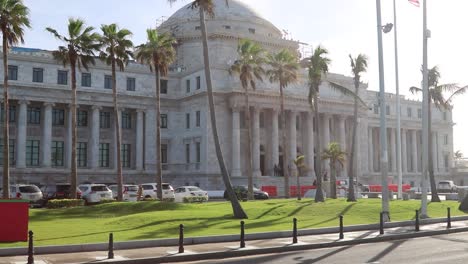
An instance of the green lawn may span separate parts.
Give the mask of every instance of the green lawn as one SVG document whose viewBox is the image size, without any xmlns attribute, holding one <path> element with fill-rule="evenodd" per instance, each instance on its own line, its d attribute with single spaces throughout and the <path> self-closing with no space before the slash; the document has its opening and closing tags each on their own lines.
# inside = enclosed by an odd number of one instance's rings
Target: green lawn
<svg viewBox="0 0 468 264">
<path fill-rule="evenodd" d="M 239 230 L 239 219 L 232 219 L 230 203 L 226 202 L 213 202 L 201 204 L 189 204 L 146 202 L 137 203 L 114 203 L 67 209 L 30 209 L 30 228 L 35 234 L 35 245 L 55 245 L 103 242 L 107 240 L 109 232 L 113 232 L 116 241 L 178 237 L 178 224 L 185 224 L 185 237 L 227 234 L 237 234 Z M 328 200 L 324 203 L 313 203 L 310 199 L 299 201 L 293 199 L 285 200 L 275 200 L 244 202 L 242 204 L 250 218 L 246 220 L 246 233 L 285 230 L 291 230 L 293 216 L 298 219 L 298 229 L 334 226 L 338 224 L 337 216 L 343 213 L 345 225 L 372 223 L 378 223 L 381 203 L 380 199 L 361 199 L 355 203 L 349 203 L 342 199 L 334 200 Z M 420 201 L 391 201 L 390 205 L 392 221 L 407 220 L 414 218 L 414 210 L 420 206 Z M 457 209 L 459 203 L 452 201 L 445 201 L 441 203 L 433 203 L 429 205 L 428 213 L 432 217 L 446 217 L 446 207 L 452 207 L 452 215 L 466 215 Z M 0 243 L 0 247 L 26 246 L 26 243 Z"/>
</svg>

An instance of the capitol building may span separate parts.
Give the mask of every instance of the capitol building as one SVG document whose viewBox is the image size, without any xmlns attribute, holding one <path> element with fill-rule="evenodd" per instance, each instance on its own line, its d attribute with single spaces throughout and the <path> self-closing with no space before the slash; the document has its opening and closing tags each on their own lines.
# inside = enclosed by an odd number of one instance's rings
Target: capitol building
<svg viewBox="0 0 468 264">
<path fill-rule="evenodd" d="M 309 168 L 313 168 L 316 161 L 314 155 L 318 150 L 314 148 L 313 135 L 320 128 L 323 147 L 330 142 L 338 142 L 346 152 L 350 150 L 353 115 L 353 99 L 332 90 L 326 79 L 354 89 L 352 77 L 329 73 L 320 88 L 320 114 L 319 127 L 313 127 L 313 115 L 307 102 L 308 82 L 306 69 L 301 69 L 298 82 L 285 88 L 286 127 L 281 127 L 279 83 L 257 82 L 257 90 L 250 92 L 251 110 L 245 111 L 243 90 L 237 75 L 230 75 L 228 70 L 237 57 L 237 46 L 240 39 L 250 39 L 261 44 L 268 52 L 276 52 L 284 48 L 298 51 L 300 42 L 284 38 L 281 31 L 246 4 L 233 0 L 226 6 L 224 0 L 215 0 L 215 17 L 207 19 L 207 26 L 217 121 L 223 153 L 234 184 L 247 184 L 246 165 L 247 134 L 245 120 L 245 114 L 251 115 L 254 184 L 258 187 L 275 185 L 282 196 L 284 177 L 276 175 L 274 167 L 283 167 L 281 156 L 287 151 L 290 158 L 303 153 Z M 11 182 L 43 184 L 70 181 L 71 149 L 71 117 L 69 107 L 71 103 L 70 70 L 54 60 L 50 51 L 25 48 L 14 48 L 10 51 L 8 70 L 10 89 L 10 122 Z M 193 10 L 185 6 L 158 25 L 160 31 L 169 32 L 178 40 L 176 60 L 162 83 L 161 106 L 163 181 L 174 185 L 197 185 L 208 190 L 224 190 L 210 126 L 198 9 Z M 116 155 L 110 67 L 98 61 L 87 71 L 77 72 L 78 109 L 77 114 L 78 136 L 77 142 L 78 182 L 116 183 Z M 132 62 L 125 71 L 117 73 L 117 80 L 122 128 L 122 163 L 125 183 L 154 182 L 156 157 L 154 75 L 147 66 Z M 368 106 L 359 108 L 358 141 L 358 182 L 380 184 L 379 110 L 386 106 L 388 133 L 389 182 L 397 183 L 396 160 L 396 95 L 387 93 L 385 106 L 379 106 L 377 88 L 362 84 L 360 95 Z M 418 186 L 421 173 L 421 102 L 407 99 L 401 95 L 401 128 L 403 182 Z M 433 108 L 432 154 L 437 179 L 449 178 L 453 164 L 453 128 L 452 113 Z M 311 185 L 316 176 L 313 169 L 301 177 L 302 184 Z M 288 149 L 281 149 L 282 143 L 281 132 L 284 128 L 287 133 Z M 347 177 L 346 168 L 338 171 L 339 177 Z M 329 164 L 324 160 L 325 170 L 329 174 Z"/>
</svg>

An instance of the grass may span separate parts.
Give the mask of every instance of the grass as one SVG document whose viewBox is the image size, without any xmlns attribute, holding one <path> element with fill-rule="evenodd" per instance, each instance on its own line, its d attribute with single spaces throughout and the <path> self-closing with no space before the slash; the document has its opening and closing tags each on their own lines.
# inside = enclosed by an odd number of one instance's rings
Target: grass
<svg viewBox="0 0 468 264">
<path fill-rule="evenodd" d="M 121 241 L 178 237 L 178 224 L 185 224 L 185 237 L 227 234 L 239 234 L 239 220 L 233 218 L 230 203 L 226 202 L 214 202 L 198 204 L 161 203 L 159 202 L 141 202 L 137 203 L 114 203 L 66 209 L 30 209 L 30 217 L 29 228 L 35 232 L 35 246 L 93 243 L 107 241 L 108 233 L 113 232 L 115 241 Z M 299 201 L 291 199 L 286 200 L 251 201 L 242 203 L 250 219 L 245 220 L 247 233 L 285 230 L 292 229 L 292 218 L 297 217 L 299 229 L 335 226 L 338 224 L 338 216 L 343 213 L 345 225 L 373 223 L 378 223 L 381 204 L 381 199 L 362 199 L 354 203 L 348 203 L 344 199 L 328 200 L 324 203 L 314 203 L 310 199 Z M 412 200 L 410 201 L 390 201 L 390 207 L 392 221 L 398 221 L 414 219 L 415 210 L 419 208 L 420 201 Z M 441 203 L 430 203 L 428 209 L 429 217 L 446 217 L 446 207 L 452 207 L 452 216 L 467 214 L 458 210 L 458 203 L 454 201 L 445 201 Z M 0 243 L 0 247 L 7 247 L 28 246 L 24 241 L 16 243 Z"/>
</svg>

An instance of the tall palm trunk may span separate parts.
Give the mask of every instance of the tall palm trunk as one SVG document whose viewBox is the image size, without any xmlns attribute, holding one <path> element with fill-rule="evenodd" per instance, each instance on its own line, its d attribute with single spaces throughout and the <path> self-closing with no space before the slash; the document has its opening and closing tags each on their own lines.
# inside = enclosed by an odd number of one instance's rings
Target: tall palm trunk
<svg viewBox="0 0 468 264">
<path fill-rule="evenodd" d="M 356 173 L 355 158 L 356 154 L 357 138 L 358 114 L 358 103 L 357 98 L 354 98 L 354 109 L 353 122 L 352 139 L 350 155 L 349 164 L 348 187 L 348 194 L 347 201 L 350 202 L 355 202 L 356 200 L 354 186 L 354 177 Z M 355 82 L 355 93 L 358 97 L 359 89 L 359 84 Z"/>
<path fill-rule="evenodd" d="M 161 201 L 163 200 L 162 183 L 162 174 L 161 139 L 161 135 L 160 112 L 160 71 L 156 67 L 155 71 L 156 87 L 156 149 L 157 153 L 156 166 L 156 181 L 158 185 L 157 190 L 157 196 Z M 153 57 L 154 63 L 152 64 L 156 65 L 156 59 L 157 58 Z"/>
<path fill-rule="evenodd" d="M 429 152 L 428 159 L 428 169 L 430 182 L 431 190 L 431 202 L 441 202 L 441 201 L 438 195 L 435 179 L 434 170 L 433 150 L 432 133 L 432 122 L 431 115 L 432 117 L 431 104 L 431 100 L 428 100 L 428 133 L 429 137 L 428 148 L 429 149 L 428 154 Z"/>
<path fill-rule="evenodd" d="M 250 113 L 249 92 L 248 87 L 244 87 L 245 91 L 245 101 L 246 107 L 245 112 L 247 131 L 248 135 L 247 136 L 247 150 L 246 154 L 247 162 L 247 166 L 248 186 L 248 197 L 249 201 L 254 199 L 253 192 L 253 186 L 252 157 L 252 135 L 250 119 Z"/>
<path fill-rule="evenodd" d="M 10 195 L 10 190 L 9 183 L 10 179 L 9 160 L 9 104 L 8 81 L 8 70 L 7 39 L 4 32 L 7 30 L 2 28 L 3 36 L 3 55 L 4 77 L 4 81 L 3 85 L 4 89 L 4 127 L 3 133 L 4 131 L 3 144 L 3 198 L 8 199 Z"/>
<path fill-rule="evenodd" d="M 114 107 L 115 125 L 116 146 L 117 170 L 117 180 L 118 186 L 117 191 L 118 193 L 117 198 L 118 202 L 123 200 L 123 177 L 122 173 L 121 152 L 121 133 L 120 118 L 117 97 L 116 74 L 116 63 L 113 50 L 111 50 L 111 54 L 112 60 L 111 65 L 112 69 L 112 81 L 113 103 Z"/>
<path fill-rule="evenodd" d="M 77 140 L 76 109 L 77 105 L 76 76 L 76 61 L 75 57 L 70 59 L 71 69 L 72 96 L 71 115 L 72 144 L 71 155 L 72 155 L 71 160 L 71 198 L 76 200 L 77 196 L 77 191 L 73 191 L 77 189 L 77 165 L 76 146 Z"/>
<path fill-rule="evenodd" d="M 289 178 L 288 157 L 287 144 L 286 137 L 287 139 L 286 132 L 286 115 L 284 107 L 284 97 L 283 86 L 280 82 L 280 91 L 281 103 L 280 105 L 281 109 L 281 113 L 282 135 L 282 144 L 283 160 L 283 164 L 282 168 L 284 180 L 284 187 L 285 197 L 288 198 L 290 197 L 289 190 Z"/>
<path fill-rule="evenodd" d="M 206 30 L 205 15 L 205 11 L 202 5 L 199 7 L 200 23 L 202 34 L 203 53 L 204 57 L 205 76 L 206 80 L 211 122 L 212 130 L 218 162 L 226 189 L 228 197 L 231 202 L 232 207 L 234 215 L 234 217 L 241 219 L 248 218 L 246 214 L 241 206 L 233 189 L 231 184 L 230 179 L 229 173 L 226 167 L 221 148 L 219 140 L 216 122 L 216 117 L 212 85 L 210 66 L 208 47 L 208 39 Z"/>
<path fill-rule="evenodd" d="M 321 152 L 322 150 L 320 136 L 319 119 L 320 121 L 319 111 L 318 92 L 314 95 L 314 114 L 315 118 L 314 123 L 315 131 L 314 135 L 315 139 L 316 152 L 316 156 L 317 158 L 315 163 L 316 165 L 316 173 L 317 185 L 315 198 L 315 202 L 324 202 L 324 197 L 322 187 L 322 180 L 321 161 L 322 163 Z M 317 88 L 316 91 L 318 91 L 319 90 Z"/>
<path fill-rule="evenodd" d="M 337 161 L 334 159 L 330 159 L 331 166 L 330 189 L 330 198 L 335 199 L 337 198 L 336 183 L 336 165 Z"/>
<path fill-rule="evenodd" d="M 301 200 L 301 192 L 300 177 L 302 172 L 302 168 L 297 167 L 299 168 L 297 168 L 296 177 L 296 190 L 297 190 L 296 192 L 297 200 Z"/>
</svg>

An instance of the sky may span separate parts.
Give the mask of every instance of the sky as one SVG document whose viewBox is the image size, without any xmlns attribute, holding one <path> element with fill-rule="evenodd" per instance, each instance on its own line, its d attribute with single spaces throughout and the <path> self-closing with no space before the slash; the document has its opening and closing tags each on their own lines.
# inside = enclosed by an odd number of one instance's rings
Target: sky
<svg viewBox="0 0 468 264">
<path fill-rule="evenodd" d="M 361 52 L 369 57 L 368 71 L 361 80 L 368 83 L 370 90 L 378 90 L 378 69 L 376 3 L 372 0 L 241 0 L 254 8 L 264 17 L 278 28 L 289 32 L 288 38 L 301 41 L 315 47 L 320 44 L 329 50 L 332 62 L 330 72 L 350 75 L 349 54 L 355 56 Z M 69 17 L 83 18 L 89 25 L 99 28 L 101 24 L 117 23 L 133 32 L 133 42 L 138 45 L 145 41 L 145 29 L 155 26 L 156 20 L 162 17 L 168 17 L 181 7 L 190 2 L 182 0 L 171 5 L 165 0 L 140 0 L 136 1 L 120 0 L 24 0 L 31 13 L 32 29 L 25 32 L 25 47 L 53 50 L 60 44 L 44 29 L 49 26 L 65 33 L 66 24 Z M 468 20 L 464 19 L 468 5 L 466 0 L 428 0 L 428 27 L 431 31 L 428 50 L 428 67 L 437 65 L 441 73 L 441 83 L 457 83 L 463 86 L 468 85 L 468 75 L 464 66 L 468 59 Z M 422 7 L 415 7 L 406 0 L 396 0 L 397 6 L 398 49 L 399 61 L 400 93 L 413 99 L 421 98 L 409 94 L 408 87 L 419 86 L 421 81 L 422 47 Z M 460 150 L 468 156 L 468 122 L 462 118 L 468 112 L 467 95 L 463 95 L 454 100 L 454 151 Z M 395 92 L 394 37 L 393 32 L 383 35 L 385 86 L 386 92 Z M 382 24 L 393 23 L 393 0 L 382 0 Z"/>
</svg>

